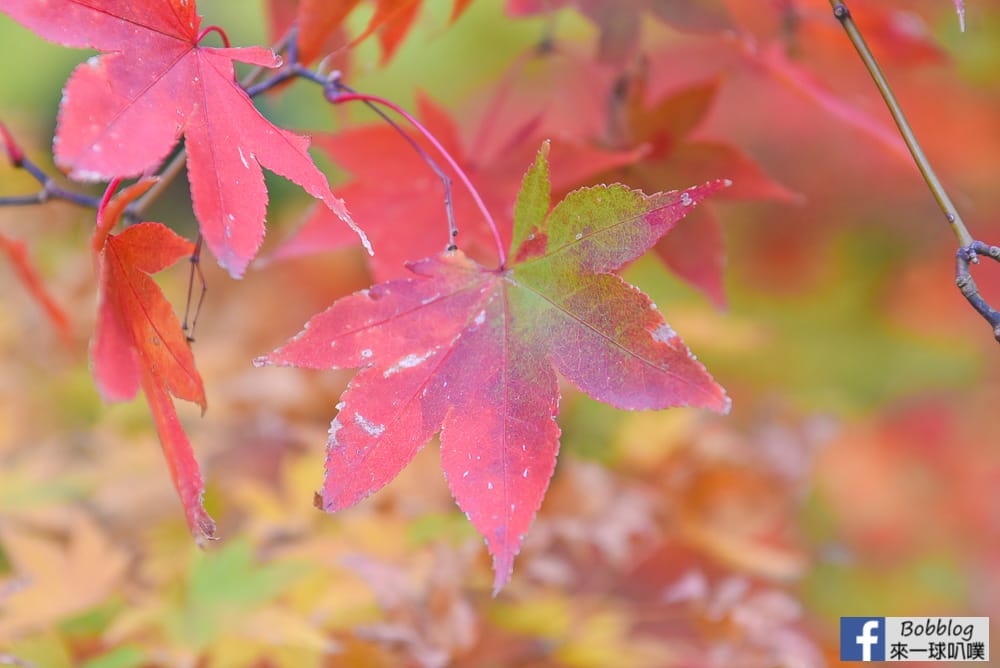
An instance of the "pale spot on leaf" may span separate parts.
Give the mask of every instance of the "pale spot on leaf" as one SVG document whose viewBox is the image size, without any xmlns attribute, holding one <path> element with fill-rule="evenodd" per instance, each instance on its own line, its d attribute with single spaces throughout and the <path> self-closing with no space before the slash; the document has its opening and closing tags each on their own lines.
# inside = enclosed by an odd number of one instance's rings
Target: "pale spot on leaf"
<svg viewBox="0 0 1000 668">
<path fill-rule="evenodd" d="M 420 365 L 434 354 L 433 349 L 421 355 L 409 354 L 401 359 L 394 365 L 383 372 L 383 377 L 388 378 L 393 375 L 407 369 L 413 368 Z"/>
<path fill-rule="evenodd" d="M 355 423 L 370 436 L 377 438 L 385 431 L 385 425 L 381 424 L 377 424 L 367 419 L 359 413 L 355 412 L 354 419 Z"/>
</svg>

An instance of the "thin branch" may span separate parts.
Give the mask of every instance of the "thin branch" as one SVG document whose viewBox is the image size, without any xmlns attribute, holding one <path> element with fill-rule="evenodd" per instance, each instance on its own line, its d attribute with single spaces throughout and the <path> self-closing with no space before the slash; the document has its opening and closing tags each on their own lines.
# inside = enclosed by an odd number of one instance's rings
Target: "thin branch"
<svg viewBox="0 0 1000 668">
<path fill-rule="evenodd" d="M 432 169 L 443 184 L 448 227 L 447 251 L 456 250 L 454 239 L 459 234 L 454 216 L 451 179 L 427 152 L 377 105 L 386 107 L 401 115 L 428 140 L 455 171 L 469 192 L 491 231 L 496 244 L 501 268 L 506 264 L 506 252 L 497 226 L 477 190 L 461 167 L 433 135 L 415 118 L 399 106 L 382 98 L 358 93 L 339 81 L 339 73 L 327 76 L 307 69 L 298 62 L 296 31 L 293 27 L 274 47 L 275 51 L 286 49 L 286 65 L 269 78 L 253 86 L 266 68 L 256 67 L 240 83 L 249 97 L 255 97 L 290 79 L 297 78 L 307 79 L 321 85 L 328 100 L 334 104 L 354 100 L 362 101 L 399 133 Z M 26 159 L 10 138 L 4 126 L 0 124 L 9 155 L 16 166 L 26 169 L 43 185 L 42 190 L 36 194 L 0 198 L 0 205 L 26 205 L 42 203 L 52 198 L 59 198 L 91 208 L 100 208 L 100 199 L 66 191 L 53 185 L 51 179 L 32 163 Z M 158 170 L 160 178 L 157 183 L 125 210 L 124 215 L 128 220 L 138 220 L 146 209 L 159 197 L 186 164 L 186 149 L 181 148 L 166 165 Z M 200 236 L 192 259 L 192 275 L 197 272 L 203 284 L 192 326 L 192 330 L 205 295 L 206 288 L 199 264 L 202 240 Z M 208 26 L 198 37 L 199 41 L 211 32 L 217 32 L 228 48 L 228 39 L 224 32 L 215 26 Z M 189 285 L 188 312 L 191 298 Z"/>
<path fill-rule="evenodd" d="M 293 78 L 305 79 L 321 85 L 327 93 L 327 98 L 334 102 L 343 101 L 342 90 L 353 96 L 358 93 L 341 82 L 337 73 L 326 76 L 303 67 L 298 61 L 297 43 L 294 28 L 290 33 L 286 54 L 286 67 L 271 77 L 254 86 L 246 88 L 248 96 L 255 97 Z M 365 104 L 399 134 L 424 161 L 442 182 L 448 227 L 447 252 L 458 249 L 454 242 L 458 234 L 453 207 L 452 180 L 430 155 L 406 131 L 371 100 L 363 100 Z M 441 146 L 431 138 L 441 152 L 448 157 Z M 415 123 L 418 128 L 427 135 L 427 131 Z"/>
<path fill-rule="evenodd" d="M 444 202 L 448 224 L 448 240 L 445 248 L 451 251 L 458 249 L 454 241 L 458 235 L 458 231 L 454 215 L 452 187 L 452 180 L 424 149 L 397 123 L 375 104 L 369 100 L 363 100 L 364 104 L 375 113 L 399 134 L 436 174 L 442 183 L 444 191 Z M 334 78 L 336 89 L 344 90 L 351 95 L 357 95 L 356 91 Z"/>
<path fill-rule="evenodd" d="M 919 170 L 959 241 L 960 246 L 966 247 L 973 243 L 973 239 L 919 144 L 912 130 L 881 69 L 852 18 L 847 5 L 837 0 L 830 0 L 835 16 L 842 25 L 879 91 L 891 115 Z"/>
<path fill-rule="evenodd" d="M 40 204 L 55 199 L 65 201 L 79 206 L 96 209 L 99 202 L 99 198 L 64 189 L 57 185 L 54 180 L 26 156 L 5 125 L 0 121 L 0 137 L 3 141 L 4 149 L 13 167 L 25 170 L 41 185 L 41 189 L 34 194 L 0 197 L 0 206 L 24 206 Z"/>
<path fill-rule="evenodd" d="M 1000 262 L 1000 248 L 974 239 L 937 176 L 914 134 L 882 71 L 854 21 L 846 4 L 839 0 L 830 0 L 834 15 L 843 27 L 848 37 L 868 71 L 883 99 L 922 176 L 958 240 L 959 246 L 956 255 L 956 285 L 970 304 L 993 328 L 994 338 L 1000 343 L 1000 313 L 989 305 L 981 295 L 970 271 L 971 264 L 977 264 L 981 255 Z"/>
<path fill-rule="evenodd" d="M 501 267 L 506 265 L 506 254 L 500 234 L 495 222 L 482 200 L 477 190 L 466 174 L 454 159 L 433 135 L 413 116 L 397 105 L 380 97 L 356 93 L 339 93 L 337 88 L 345 88 L 338 82 L 331 80 L 331 85 L 326 88 L 325 92 L 329 100 L 334 104 L 353 100 L 364 101 L 385 106 L 402 116 L 429 141 L 454 170 L 469 192 L 486 221 L 496 244 Z M 450 228 L 450 234 L 457 234 L 457 230 Z"/>
<path fill-rule="evenodd" d="M 291 63 L 296 62 L 297 56 L 297 43 L 296 38 L 297 32 L 294 26 L 282 36 L 271 48 L 276 54 L 286 50 L 286 60 Z M 250 97 L 255 97 L 250 92 L 249 87 L 265 72 L 270 71 L 270 69 L 263 66 L 256 66 L 240 81 L 240 85 L 245 89 Z M 279 70 L 279 76 L 285 70 Z"/>
<path fill-rule="evenodd" d="M 189 259 L 191 267 L 185 310 L 182 326 L 182 330 L 187 333 L 187 342 L 194 342 L 194 336 L 197 323 L 208 288 L 207 283 L 201 268 L 200 260 L 203 243 L 203 236 L 199 233 L 194 250 Z M 192 299 L 194 279 L 196 274 L 202 286 L 193 317 L 189 320 L 190 311 Z"/>
<path fill-rule="evenodd" d="M 53 200 L 60 200 L 86 208 L 96 209 L 100 198 L 68 190 L 58 186 L 50 177 L 45 177 L 41 182 L 42 188 L 34 194 L 0 197 L 0 206 L 24 206 L 41 204 Z M 26 159 L 22 167 L 29 171 L 29 166 L 36 167 Z"/>
<path fill-rule="evenodd" d="M 958 250 L 956 254 L 956 284 L 971 306 L 992 326 L 995 339 L 1000 343 L 1000 312 L 994 309 L 983 299 L 973 278 L 970 271 L 970 264 L 978 262 L 979 255 L 1000 262 L 1000 247 L 989 245 L 979 241 L 974 241 L 973 243 Z"/>
<path fill-rule="evenodd" d="M 250 85 L 267 69 L 259 66 L 240 82 L 248 96 L 252 98 L 265 92 L 285 81 L 302 75 L 304 70 L 298 61 L 297 29 L 294 25 L 271 49 L 277 52 L 284 50 L 285 54 L 285 66 L 270 78 L 255 86 Z"/>
<path fill-rule="evenodd" d="M 247 95 L 252 98 L 270 90 L 283 82 L 302 75 L 295 66 L 284 68 L 273 76 L 255 85 L 245 88 Z"/>
<path fill-rule="evenodd" d="M 327 76 L 304 67 L 298 61 L 294 27 L 283 39 L 287 45 L 285 67 L 269 78 L 253 86 L 243 85 L 248 95 L 253 98 L 292 78 L 306 79 L 322 86 L 327 99 L 334 104 L 355 100 L 363 102 L 393 128 L 421 157 L 441 180 L 445 193 L 445 204 L 448 226 L 448 242 L 446 248 L 449 252 L 458 248 L 453 241 L 458 234 L 453 208 L 452 184 L 449 176 L 417 142 L 383 111 L 377 105 L 389 108 L 402 116 L 427 139 L 455 171 L 471 195 L 490 229 L 496 244 L 501 268 L 506 262 L 506 252 L 497 226 L 477 190 L 461 167 L 433 135 L 415 118 L 399 106 L 382 98 L 358 93 L 340 81 L 338 72 Z"/>
</svg>

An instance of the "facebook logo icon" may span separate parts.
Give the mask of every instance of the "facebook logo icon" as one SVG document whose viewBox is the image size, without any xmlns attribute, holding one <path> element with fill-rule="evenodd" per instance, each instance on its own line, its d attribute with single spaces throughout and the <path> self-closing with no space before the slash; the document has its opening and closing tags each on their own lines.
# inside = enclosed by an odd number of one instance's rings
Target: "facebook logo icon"
<svg viewBox="0 0 1000 668">
<path fill-rule="evenodd" d="M 884 617 L 840 617 L 840 661 L 885 661 L 885 635 L 886 629 Z"/>
</svg>

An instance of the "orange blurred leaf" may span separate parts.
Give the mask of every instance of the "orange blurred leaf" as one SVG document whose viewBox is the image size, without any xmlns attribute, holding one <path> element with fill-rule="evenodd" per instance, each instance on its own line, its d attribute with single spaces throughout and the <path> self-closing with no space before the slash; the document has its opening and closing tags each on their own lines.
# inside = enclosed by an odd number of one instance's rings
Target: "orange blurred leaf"
<svg viewBox="0 0 1000 668">
<path fill-rule="evenodd" d="M 21 241 L 12 239 L 0 234 L 0 251 L 8 257 L 19 279 L 35 300 L 42 308 L 53 325 L 63 340 L 68 343 L 73 336 L 69 319 L 64 310 L 58 304 L 46 288 L 36 269 L 28 257 L 25 244 Z"/>
</svg>

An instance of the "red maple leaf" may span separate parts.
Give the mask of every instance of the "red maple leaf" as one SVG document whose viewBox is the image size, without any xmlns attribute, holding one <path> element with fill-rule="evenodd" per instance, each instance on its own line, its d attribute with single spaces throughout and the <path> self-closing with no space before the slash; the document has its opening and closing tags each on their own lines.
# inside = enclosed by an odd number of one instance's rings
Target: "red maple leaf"
<svg viewBox="0 0 1000 668">
<path fill-rule="evenodd" d="M 651 79 L 643 65 L 620 72 L 571 49 L 556 48 L 526 53 L 511 65 L 484 115 L 490 126 L 506 130 L 536 119 L 541 132 L 564 136 L 563 132 L 622 156 L 642 150 L 641 159 L 624 160 L 615 168 L 604 173 L 591 175 L 594 180 L 608 182 L 620 181 L 646 191 L 681 187 L 687 183 L 725 177 L 733 181 L 733 187 L 719 194 L 729 200 L 794 200 L 798 196 L 769 177 L 750 156 L 729 141 L 713 137 L 706 129 L 722 76 L 692 81 L 688 78 L 654 95 L 646 89 L 661 79 L 672 79 L 661 72 Z M 718 305 L 724 305 L 723 273 L 725 258 L 723 232 L 708 206 L 694 212 L 656 246 L 657 253 L 672 271 L 710 297 Z M 493 146 L 488 137 L 478 145 Z M 665 64 L 669 58 L 669 51 L 660 60 Z M 676 63 L 685 61 L 682 56 L 670 62 Z"/>
<path fill-rule="evenodd" d="M 538 136 L 585 142 L 601 136 L 607 126 L 610 94 L 620 73 L 620 68 L 596 60 L 584 51 L 572 44 L 557 42 L 533 47 L 523 52 L 512 61 L 499 81 L 477 100 L 473 110 L 481 119 L 470 148 L 477 155 L 481 152 L 493 154 L 503 151 L 501 143 L 514 136 L 529 120 L 536 123 Z"/>
<path fill-rule="evenodd" d="M 795 201 L 796 195 L 769 177 L 748 154 L 728 142 L 701 137 L 697 131 L 704 124 L 716 96 L 719 80 L 715 79 L 694 83 L 666 95 L 650 104 L 646 100 L 644 79 L 640 76 L 632 79 L 609 125 L 607 142 L 621 149 L 633 146 L 647 146 L 650 150 L 644 159 L 619 168 L 606 176 L 646 191 L 660 187 L 675 187 L 681 183 L 723 177 L 733 182 L 733 186 L 719 195 L 731 200 L 756 200 Z M 679 224 L 676 233 L 662 239 L 656 246 L 657 253 L 672 271 L 702 291 L 720 306 L 725 304 L 723 281 L 724 259 L 724 240 L 719 224 L 709 208 L 704 207 Z"/>
<path fill-rule="evenodd" d="M 291 24 L 293 15 L 298 28 L 297 40 L 300 60 L 306 64 L 333 50 L 344 27 L 344 22 L 361 0 L 268 0 L 269 13 L 276 28 L 275 33 L 283 34 Z M 381 48 L 383 65 L 390 60 L 411 28 L 422 4 L 422 0 L 374 0 L 375 10 L 365 30 L 349 44 L 341 44 L 345 48 L 358 43 L 373 34 L 377 35 Z M 452 20 L 456 19 L 465 11 L 471 0 L 454 0 Z"/>
<path fill-rule="evenodd" d="M 197 46 L 202 34 L 194 0 L 131 2 L 123 0 L 51 0 L 42 4 L 31 0 L 0 0 L 0 10 L 46 39 L 69 46 L 94 48 L 112 53 L 95 57 L 76 68 L 65 86 L 54 144 L 56 162 L 77 179 L 96 180 L 136 176 L 159 164 L 184 135 L 194 211 L 209 249 L 235 278 L 241 275 L 263 241 L 267 196 L 261 166 L 294 181 L 353 228 L 349 214 L 308 154 L 308 139 L 275 127 L 256 110 L 247 94 L 234 79 L 233 61 L 276 68 L 282 61 L 267 48 L 210 48 Z"/>
<path fill-rule="evenodd" d="M 150 275 L 192 255 L 195 246 L 159 223 L 146 222 L 128 227 L 119 235 L 109 233 L 119 219 L 124 208 L 151 185 L 153 181 L 144 181 L 130 188 L 99 210 L 98 223 L 92 242 L 100 289 L 98 317 L 91 349 L 92 372 L 102 397 L 107 401 L 123 401 L 133 398 L 141 385 L 151 410 L 174 483 L 183 505 L 190 528 L 198 540 L 214 537 L 215 524 L 202 505 L 203 485 L 198 464 L 173 406 L 171 395 L 193 402 L 206 409 L 206 401 L 202 380 L 196 368 L 189 344 L 174 311 Z"/>
<path fill-rule="evenodd" d="M 646 12 L 681 29 L 714 31 L 733 28 L 724 0 L 508 0 L 506 8 L 510 16 L 526 16 L 551 11 L 572 5 L 597 26 L 600 32 L 599 52 L 601 59 L 607 62 L 623 63 L 639 47 L 642 16 Z"/>
<path fill-rule="evenodd" d="M 402 140 L 395 130 L 382 122 L 376 124 L 316 138 L 316 143 L 355 178 L 340 190 L 350 200 L 355 217 L 362 222 L 377 251 L 369 260 L 375 280 L 381 281 L 407 274 L 404 263 L 442 251 L 448 242 L 442 184 L 426 162 Z M 460 141 L 459 130 L 448 113 L 423 95 L 417 95 L 418 118 L 455 159 L 476 186 L 487 208 L 495 217 L 505 244 L 509 243 L 513 212 L 509 203 L 515 198 L 524 167 L 535 151 L 528 144 L 538 119 L 527 119 L 491 152 L 468 152 Z M 636 160 L 643 150 L 610 152 L 567 141 L 555 141 L 551 153 L 559 177 L 554 186 L 559 194 L 610 168 Z M 345 231 L 326 210 L 317 208 L 293 237 L 276 250 L 275 258 L 297 257 L 357 244 L 357 238 Z M 468 255 L 483 263 L 497 262 L 494 240 L 474 201 L 448 168 L 442 167 L 453 179 L 453 208 L 460 235 L 457 241 Z M 418 143 L 433 156 L 434 149 L 422 139 Z"/>
<path fill-rule="evenodd" d="M 365 39 L 372 34 L 377 34 L 382 50 L 382 63 L 385 64 L 394 54 L 412 26 L 423 0 L 375 0 L 376 4 L 375 12 L 364 32 L 351 43 L 355 44 Z M 471 2 L 471 0 L 454 0 L 451 18 L 456 19 L 461 15 Z"/>
<path fill-rule="evenodd" d="M 881 101 L 874 106 L 858 99 L 858 91 L 874 92 L 864 68 L 842 68 L 845 59 L 856 56 L 841 26 L 832 16 L 829 5 L 818 7 L 795 0 L 783 0 L 770 11 L 761 11 L 761 4 L 754 0 L 731 0 L 729 6 L 741 28 L 737 39 L 710 45 L 699 53 L 668 51 L 652 58 L 660 63 L 651 81 L 662 80 L 665 72 L 676 71 L 677 59 L 693 59 L 701 64 L 719 60 L 716 56 L 736 48 L 737 60 L 723 66 L 731 70 L 739 63 L 752 66 L 744 74 L 764 73 L 771 81 L 755 79 L 755 87 L 779 84 L 814 104 L 843 124 L 866 134 L 908 166 L 912 160 L 897 131 L 881 112 Z M 948 56 L 934 40 L 932 32 L 918 15 L 892 6 L 888 3 L 865 3 L 863 10 L 851 15 L 883 65 L 907 68 L 946 63 Z M 785 128 L 784 122 L 794 110 L 778 108 L 770 116 Z M 761 99 L 768 100 L 782 92 L 763 91 Z"/>
<path fill-rule="evenodd" d="M 320 0 L 268 0 L 265 4 L 267 12 L 266 21 L 272 42 L 276 42 L 284 37 L 294 25 L 297 29 L 296 43 L 299 63 L 307 66 L 321 57 L 337 53 L 335 61 L 327 61 L 327 66 L 345 73 L 349 66 L 349 55 L 347 51 L 339 52 L 348 40 L 343 20 L 353 6 L 353 3 L 335 2 L 324 2 Z"/>
<path fill-rule="evenodd" d="M 254 363 L 319 368 L 362 367 L 343 395 L 330 429 L 325 480 L 320 500 L 323 510 L 334 511 L 358 502 L 393 479 L 431 437 L 440 430 L 443 468 L 455 500 L 484 538 L 494 559 L 495 591 L 507 583 L 520 542 L 539 506 L 555 466 L 560 431 L 555 421 L 559 398 L 556 370 L 591 397 L 625 409 L 651 409 L 688 405 L 728 411 L 729 400 L 645 295 L 613 273 L 645 252 L 699 201 L 722 186 L 722 182 L 649 196 L 616 184 L 575 190 L 551 211 L 548 167 L 543 149 L 525 178 L 516 203 L 510 262 L 491 271 L 460 252 L 441 253 L 411 265 L 412 277 L 383 283 L 335 302 L 285 345 Z"/>
</svg>

